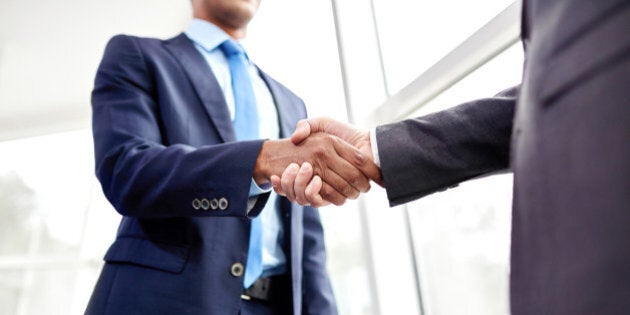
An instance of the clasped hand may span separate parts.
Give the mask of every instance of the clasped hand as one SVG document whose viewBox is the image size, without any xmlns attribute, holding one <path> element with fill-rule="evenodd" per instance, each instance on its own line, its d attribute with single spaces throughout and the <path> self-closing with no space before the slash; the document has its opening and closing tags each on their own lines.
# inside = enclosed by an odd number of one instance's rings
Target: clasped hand
<svg viewBox="0 0 630 315">
<path fill-rule="evenodd" d="M 348 199 L 356 199 L 360 192 L 367 192 L 370 188 L 369 180 L 371 180 L 382 186 L 382 178 L 380 170 L 374 163 L 368 130 L 362 130 L 329 118 L 315 118 L 299 121 L 294 133 L 290 139 L 291 143 L 297 146 L 308 146 L 317 141 L 320 151 L 314 155 L 318 158 L 313 160 L 304 159 L 300 164 L 293 162 L 282 171 L 281 177 L 275 174 L 270 177 L 271 182 L 276 193 L 287 197 L 290 201 L 305 205 L 320 207 L 331 204 L 340 205 Z M 322 163 L 322 160 L 331 162 Z"/>
</svg>

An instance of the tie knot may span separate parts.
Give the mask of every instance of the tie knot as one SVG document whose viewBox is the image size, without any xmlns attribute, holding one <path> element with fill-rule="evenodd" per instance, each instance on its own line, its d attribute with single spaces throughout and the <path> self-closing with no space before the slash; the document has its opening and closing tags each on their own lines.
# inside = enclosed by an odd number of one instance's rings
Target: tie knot
<svg viewBox="0 0 630 315">
<path fill-rule="evenodd" d="M 244 54 L 244 51 L 242 47 L 236 42 L 230 39 L 229 39 L 225 41 L 220 45 L 220 48 L 226 56 L 236 55 L 240 54 Z"/>
</svg>

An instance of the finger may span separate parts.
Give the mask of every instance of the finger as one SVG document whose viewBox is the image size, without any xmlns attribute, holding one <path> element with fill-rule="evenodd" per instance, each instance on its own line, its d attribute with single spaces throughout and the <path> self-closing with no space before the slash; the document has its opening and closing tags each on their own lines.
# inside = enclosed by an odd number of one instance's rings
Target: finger
<svg viewBox="0 0 630 315">
<path fill-rule="evenodd" d="M 379 171 L 379 175 L 374 177 L 370 177 L 370 179 L 380 186 L 380 187 L 385 188 L 385 185 L 384 180 L 381 173 L 380 168 L 377 167 Z"/>
<path fill-rule="evenodd" d="M 281 184 L 282 190 L 287 198 L 292 202 L 296 201 L 293 182 L 294 183 L 296 177 L 299 170 L 299 166 L 295 163 L 291 163 L 284 171 L 281 178 Z"/>
<path fill-rule="evenodd" d="M 327 164 L 318 167 L 314 166 L 314 174 L 319 175 L 329 188 L 341 195 L 345 199 L 357 199 L 361 192 L 353 186 L 345 177 L 351 177 L 354 175 L 342 175 L 345 174 L 353 172 L 346 168 L 355 168 L 340 157 L 336 157 L 338 158 L 327 161 Z M 363 176 L 356 168 L 353 174 L 358 174 L 355 176 Z M 368 179 L 364 177 L 364 182 L 369 185 Z M 329 198 L 323 197 L 327 199 Z"/>
<path fill-rule="evenodd" d="M 297 145 L 298 144 L 308 137 L 311 133 L 311 127 L 308 121 L 309 120 L 304 119 L 299 121 L 298 122 L 296 128 L 294 132 L 291 137 L 291 139 L 292 143 Z"/>
<path fill-rule="evenodd" d="M 327 117 L 319 117 L 315 118 L 311 118 L 298 121 L 296 129 L 291 137 L 292 143 L 297 144 L 301 142 L 309 136 L 309 135 L 320 132 L 331 134 L 343 138 L 353 128 L 351 127 Z"/>
<path fill-rule="evenodd" d="M 320 190 L 322 189 L 323 183 L 319 176 L 314 176 L 310 183 L 306 186 L 305 193 L 306 197 L 309 201 L 310 204 L 314 207 L 322 207 L 326 206 L 330 204 L 330 202 L 323 199 L 323 198 L 320 194 Z"/>
<path fill-rule="evenodd" d="M 320 190 L 320 194 L 323 200 L 333 204 L 339 206 L 343 205 L 347 199 L 347 198 L 338 192 L 331 186 L 325 182 L 322 183 L 322 187 Z"/>
<path fill-rule="evenodd" d="M 333 161 L 329 167 L 347 182 L 351 186 L 356 190 L 360 192 L 365 192 L 369 191 L 370 187 L 369 177 L 364 174 L 364 171 L 371 172 L 375 171 L 371 169 L 366 157 L 356 148 L 339 138 L 335 138 L 333 145 L 336 152 L 341 158 L 340 160 Z M 328 182 L 328 180 L 324 177 L 324 181 Z"/>
<path fill-rule="evenodd" d="M 300 168 L 299 172 L 298 172 L 294 182 L 294 190 L 297 202 L 301 205 L 305 205 L 309 203 L 309 201 L 305 195 L 305 191 L 307 186 L 313 177 L 313 169 L 310 163 L 304 162 Z"/>
<path fill-rule="evenodd" d="M 383 186 L 382 174 L 380 168 L 375 164 L 370 152 L 362 151 L 358 149 L 354 150 L 348 150 L 346 146 L 339 146 L 338 154 L 355 167 L 361 171 L 364 176 L 382 186 Z M 345 142 L 342 138 L 338 142 Z M 348 143 L 349 146 L 354 146 Z M 369 187 L 366 188 L 369 190 Z"/>
<path fill-rule="evenodd" d="M 285 196 L 285 194 L 283 190 L 282 189 L 281 183 L 281 179 L 280 177 L 276 175 L 272 175 L 270 179 L 274 190 L 277 194 L 281 196 Z"/>
</svg>

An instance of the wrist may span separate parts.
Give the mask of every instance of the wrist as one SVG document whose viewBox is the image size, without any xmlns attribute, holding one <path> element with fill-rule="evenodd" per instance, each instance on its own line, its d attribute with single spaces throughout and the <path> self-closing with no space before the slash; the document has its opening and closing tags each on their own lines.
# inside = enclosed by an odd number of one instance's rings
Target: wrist
<svg viewBox="0 0 630 315">
<path fill-rule="evenodd" d="M 380 161 L 378 153 L 378 147 L 376 137 L 376 128 L 373 128 L 368 131 L 369 135 L 368 136 L 368 146 L 370 150 L 368 150 L 370 153 L 373 161 L 380 169 Z"/>
<path fill-rule="evenodd" d="M 257 157 L 252 178 L 253 178 L 256 184 L 260 186 L 265 184 L 270 181 L 266 171 L 268 168 L 267 163 L 268 159 L 266 157 L 268 153 L 271 140 L 266 140 L 268 141 L 264 141 Z"/>
<path fill-rule="evenodd" d="M 282 154 L 290 151 L 285 145 L 291 142 L 287 138 L 282 140 L 267 140 L 263 142 L 261 149 L 258 155 L 254 169 L 254 173 L 252 177 L 258 186 L 266 185 L 271 183 L 271 176 L 281 174 L 283 170 L 278 168 L 274 162 L 275 161 L 281 158 Z"/>
</svg>

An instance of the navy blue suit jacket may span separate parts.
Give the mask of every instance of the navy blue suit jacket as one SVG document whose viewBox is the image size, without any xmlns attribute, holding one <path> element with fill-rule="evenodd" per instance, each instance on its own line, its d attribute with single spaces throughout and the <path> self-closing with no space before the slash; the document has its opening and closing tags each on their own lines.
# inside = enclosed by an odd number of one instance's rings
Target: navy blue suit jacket
<svg viewBox="0 0 630 315">
<path fill-rule="evenodd" d="M 246 264 L 250 229 L 250 217 L 259 214 L 268 198 L 268 194 L 260 197 L 252 210 L 247 212 L 248 195 L 255 162 L 263 140 L 237 142 L 223 93 L 206 62 L 186 36 L 182 34 L 167 41 L 118 35 L 110 40 L 97 73 L 92 97 L 94 146 L 97 176 L 108 199 L 123 217 L 115 241 L 105 256 L 106 263 L 94 291 L 86 312 L 92 314 L 238 314 L 243 279 L 234 268 Z M 294 314 L 335 314 L 336 308 L 325 266 L 325 251 L 322 227 L 317 209 L 294 205 L 279 197 L 286 242 L 285 246 L 292 283 Z M 294 129 L 297 121 L 307 115 L 303 102 L 286 88 L 261 71 L 260 75 L 268 85 L 277 107 L 282 135 L 289 135 Z M 202 210 L 194 202 L 202 199 L 223 201 L 227 208 Z"/>
</svg>

